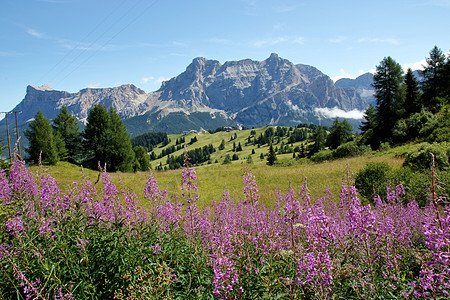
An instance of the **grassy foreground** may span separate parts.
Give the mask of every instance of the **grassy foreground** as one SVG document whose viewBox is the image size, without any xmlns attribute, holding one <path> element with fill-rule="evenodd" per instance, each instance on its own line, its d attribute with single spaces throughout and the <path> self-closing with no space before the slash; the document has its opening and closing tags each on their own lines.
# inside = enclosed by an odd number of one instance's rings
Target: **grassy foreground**
<svg viewBox="0 0 450 300">
<path fill-rule="evenodd" d="M 343 185 L 339 197 L 328 197 L 313 203 L 303 187 L 298 187 L 304 175 L 309 177 L 312 196 L 317 198 L 326 186 L 337 189 L 347 164 L 345 160 L 326 163 L 268 167 L 262 161 L 252 165 L 250 171 L 259 176 L 259 193 L 253 174 L 241 169 L 239 163 L 226 166 L 212 165 L 197 168 L 198 178 L 193 168 L 156 173 L 162 187 L 172 189 L 167 193 L 158 189 L 153 177 L 146 183 L 145 194 L 153 209 L 150 213 L 143 211 L 132 192 L 142 190 L 146 174 L 112 174 L 117 185 L 112 182 L 110 174 L 87 171 L 84 176 L 97 183 L 83 182 L 78 166 L 60 165 L 46 171 L 57 177 L 63 187 L 73 180 L 80 182 L 63 192 L 51 176 L 41 176 L 37 181 L 21 161 L 12 164 L 9 176 L 0 169 L 0 193 L 5 211 L 0 216 L 0 299 L 421 299 L 448 299 L 450 292 L 448 260 L 449 254 L 450 211 L 448 205 L 439 207 L 441 197 L 433 191 L 430 204 L 422 210 L 414 200 L 405 205 L 406 194 L 401 183 L 389 191 L 385 200 L 377 199 L 375 205 L 363 205 L 354 187 Z M 385 161 L 394 167 L 403 160 L 373 152 L 371 156 L 349 159 L 348 163 L 355 171 L 367 161 Z M 260 202 L 273 204 L 272 189 L 283 189 L 283 179 L 286 186 L 291 182 L 295 189 L 284 193 L 275 206 L 267 207 Z M 233 199 L 226 193 L 218 200 L 224 185 L 218 181 L 225 181 L 237 198 Z M 213 197 L 217 205 L 201 208 L 196 205 L 200 195 L 203 205 Z M 41 169 L 33 169 L 35 175 L 43 174 Z M 174 197 L 179 197 L 180 202 L 169 201 Z M 438 178 L 432 174 L 432 183 Z"/>
<path fill-rule="evenodd" d="M 197 180 L 200 197 L 199 206 L 209 205 L 212 200 L 218 200 L 226 189 L 230 194 L 232 199 L 238 200 L 243 198 L 242 185 L 242 176 L 244 167 L 248 168 L 256 177 L 261 197 L 261 202 L 270 206 L 275 203 L 277 191 L 286 192 L 290 183 L 295 191 L 303 184 L 306 177 L 312 199 L 320 198 L 328 187 L 331 191 L 335 200 L 338 198 L 342 180 L 346 178 L 347 164 L 353 174 L 365 166 L 367 162 L 385 162 L 394 168 L 399 168 L 403 162 L 403 158 L 397 156 L 401 150 L 388 152 L 384 155 L 376 152 L 362 156 L 319 163 L 304 162 L 296 162 L 292 165 L 283 166 L 283 157 L 279 157 L 281 164 L 268 167 L 262 159 L 250 164 L 246 164 L 239 160 L 228 165 L 214 164 L 196 167 L 197 175 Z M 98 180 L 99 172 L 86 169 L 82 171 L 81 167 L 62 162 L 55 166 L 44 166 L 48 173 L 54 177 L 63 189 L 73 182 L 80 182 L 83 176 L 94 183 Z M 150 172 L 125 173 L 117 172 L 111 174 L 112 180 L 115 184 L 136 193 L 140 200 L 144 199 L 143 194 L 144 187 Z M 181 178 L 181 170 L 168 170 L 166 171 L 152 171 L 161 189 L 168 189 L 168 198 L 179 197 Z M 31 167 L 32 172 L 37 172 L 38 167 Z"/>
</svg>

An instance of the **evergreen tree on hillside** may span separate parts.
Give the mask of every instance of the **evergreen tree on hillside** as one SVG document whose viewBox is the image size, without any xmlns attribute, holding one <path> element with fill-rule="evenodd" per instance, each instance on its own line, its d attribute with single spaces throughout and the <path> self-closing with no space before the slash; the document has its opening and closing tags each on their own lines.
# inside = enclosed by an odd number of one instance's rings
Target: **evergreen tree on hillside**
<svg viewBox="0 0 450 300">
<path fill-rule="evenodd" d="M 110 117 L 105 106 L 101 105 L 94 105 L 92 109 L 89 112 L 87 119 L 87 123 L 83 133 L 83 149 L 85 160 L 83 164 L 87 167 L 96 170 L 99 162 L 103 168 L 104 163 L 109 163 L 107 158 L 109 130 L 110 126 Z M 108 169 L 109 165 L 107 165 Z"/>
<path fill-rule="evenodd" d="M 108 158 L 110 159 L 109 170 L 114 171 L 131 172 L 133 169 L 133 164 L 135 157 L 134 152 L 131 145 L 130 137 L 125 126 L 114 108 L 110 107 L 109 111 L 110 119 L 110 123 L 108 149 Z"/>
<path fill-rule="evenodd" d="M 72 162 L 76 162 L 75 158 L 78 154 L 80 149 L 81 143 L 81 133 L 76 118 L 70 113 L 65 105 L 64 105 L 56 117 L 53 121 L 53 132 L 55 139 L 55 141 L 58 145 L 58 153 L 61 160 L 66 160 Z"/>
<path fill-rule="evenodd" d="M 38 163 L 40 156 L 42 162 L 50 164 L 55 164 L 58 160 L 58 155 L 56 147 L 54 141 L 52 132 L 52 128 L 49 121 L 45 118 L 41 110 L 39 109 L 32 122 L 30 124 L 28 128 L 25 132 L 25 136 L 26 136 L 29 142 L 29 148 L 26 149 L 29 155 L 29 161 L 33 163 Z"/>
<path fill-rule="evenodd" d="M 446 105 L 450 104 L 450 54 L 446 59 L 446 61 L 441 72 L 441 79 L 442 91 L 445 102 Z"/>
<path fill-rule="evenodd" d="M 105 163 L 108 170 L 113 172 L 116 171 L 128 172 L 133 170 L 134 157 L 134 153 L 131 146 L 130 138 L 122 121 L 116 112 L 114 108 L 110 108 L 109 113 L 104 105 L 95 105 L 90 111 L 88 115 L 87 122 L 83 135 L 84 139 L 84 144 L 85 162 L 86 166 L 92 169 L 98 169 L 98 162 L 102 167 Z"/>
<path fill-rule="evenodd" d="M 311 156 L 316 153 L 324 149 L 325 149 L 326 143 L 326 134 L 325 129 L 321 126 L 317 126 L 314 130 L 314 131 L 311 137 L 312 142 L 314 142 L 310 146 L 308 155 Z"/>
<path fill-rule="evenodd" d="M 422 101 L 424 106 L 428 108 L 433 112 L 437 111 L 441 100 L 440 97 L 445 97 L 445 88 L 442 80 L 445 62 L 446 58 L 441 49 L 436 46 L 429 52 L 430 57 L 426 59 L 427 64 L 422 72 L 424 79 L 422 83 L 422 88 L 423 92 Z"/>
<path fill-rule="evenodd" d="M 351 140 L 352 136 L 352 132 L 353 128 L 347 120 L 340 121 L 337 117 L 333 122 L 333 123 L 330 129 L 330 133 L 327 138 L 327 144 L 330 148 L 331 149 L 335 149 L 340 145 L 346 142 Z"/>
<path fill-rule="evenodd" d="M 222 138 L 222 140 L 218 148 L 220 150 L 224 150 L 225 146 L 225 142 Z"/>
<path fill-rule="evenodd" d="M 275 151 L 272 145 L 273 144 L 270 144 L 269 149 L 268 155 L 267 158 L 267 165 L 274 165 L 274 164 L 277 159 Z"/>
<path fill-rule="evenodd" d="M 364 114 L 364 119 L 361 123 L 360 129 L 362 133 L 362 140 L 365 144 L 370 145 L 373 147 L 376 145 L 376 139 L 374 133 L 375 129 L 377 125 L 377 112 L 375 108 L 371 103 L 368 108 L 366 110 Z"/>
<path fill-rule="evenodd" d="M 147 171 L 150 169 L 150 158 L 146 150 L 143 146 L 138 146 L 133 149 L 136 159 L 136 170 Z"/>
<path fill-rule="evenodd" d="M 420 97 L 420 92 L 417 80 L 412 71 L 409 67 L 405 76 L 404 82 L 405 90 L 405 100 L 404 104 L 405 110 L 405 117 L 408 117 L 413 114 L 420 112 L 421 108 Z"/>
<path fill-rule="evenodd" d="M 403 71 L 400 65 L 390 57 L 387 57 L 382 60 L 376 68 L 376 72 L 373 79 L 374 80 L 373 85 L 375 89 L 375 93 L 377 114 L 377 127 L 375 127 L 375 134 L 377 138 L 375 147 L 377 148 L 381 142 L 389 141 L 396 122 L 402 114 L 402 112 L 404 101 L 404 94 L 401 85 L 403 81 Z"/>
</svg>

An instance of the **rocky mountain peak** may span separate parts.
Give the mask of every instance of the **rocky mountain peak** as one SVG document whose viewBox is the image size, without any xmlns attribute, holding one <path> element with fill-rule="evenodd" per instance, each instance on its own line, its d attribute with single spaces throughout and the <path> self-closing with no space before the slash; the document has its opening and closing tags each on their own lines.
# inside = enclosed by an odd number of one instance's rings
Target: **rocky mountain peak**
<svg viewBox="0 0 450 300">
<path fill-rule="evenodd" d="M 25 123 L 35 115 L 38 109 L 42 110 L 46 118 L 53 119 L 64 104 L 80 121 L 85 121 L 92 106 L 99 104 L 115 108 L 119 115 L 131 126 L 130 133 L 143 132 L 150 130 L 159 130 L 176 133 L 181 127 L 183 130 L 203 128 L 208 129 L 240 123 L 249 126 L 264 126 L 268 124 L 293 125 L 303 122 L 313 122 L 317 119 L 315 108 L 337 108 L 345 110 L 359 109 L 364 110 L 372 98 L 371 90 L 366 89 L 371 75 L 363 76 L 354 82 L 355 86 L 340 87 L 318 69 L 311 66 L 293 63 L 273 52 L 268 58 L 262 61 L 247 59 L 236 61 L 228 61 L 222 64 L 218 61 L 199 57 L 193 59 L 184 72 L 164 82 L 159 90 L 148 94 L 134 85 L 128 84 L 110 88 L 87 88 L 75 93 L 54 90 L 47 86 L 40 87 L 28 86 L 25 98 L 15 109 L 24 111 L 19 116 L 19 122 Z"/>
<path fill-rule="evenodd" d="M 46 84 L 43 85 L 38 87 L 36 87 L 32 85 L 28 85 L 27 88 L 27 94 L 28 92 L 39 91 L 50 91 L 54 90 L 53 88 Z"/>
</svg>

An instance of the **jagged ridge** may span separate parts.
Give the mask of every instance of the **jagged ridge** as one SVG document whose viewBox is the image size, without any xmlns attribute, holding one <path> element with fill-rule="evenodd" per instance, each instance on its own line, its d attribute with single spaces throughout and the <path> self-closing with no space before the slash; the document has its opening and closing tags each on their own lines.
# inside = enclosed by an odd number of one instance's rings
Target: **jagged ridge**
<svg viewBox="0 0 450 300">
<path fill-rule="evenodd" d="M 238 123 L 249 126 L 258 126 L 270 124 L 291 125 L 301 122 L 317 122 L 314 108 L 337 107 L 343 110 L 365 109 L 372 100 L 364 93 L 368 89 L 359 89 L 347 81 L 335 85 L 331 79 L 314 67 L 300 64 L 296 65 L 272 53 L 265 61 L 244 60 L 221 63 L 217 61 L 196 57 L 183 73 L 163 83 L 160 89 L 154 92 L 146 93 L 132 84 L 111 88 L 87 88 L 75 93 L 53 90 L 47 86 L 39 88 L 28 86 L 26 96 L 14 109 L 24 111 L 19 117 L 19 123 L 24 123 L 30 120 L 40 108 L 48 119 L 54 118 L 62 105 L 66 105 L 73 114 L 81 121 L 85 121 L 90 108 L 96 104 L 114 107 L 128 126 L 133 136 L 138 127 L 140 132 L 154 129 L 165 130 L 171 133 L 187 129 L 211 128 Z"/>
</svg>

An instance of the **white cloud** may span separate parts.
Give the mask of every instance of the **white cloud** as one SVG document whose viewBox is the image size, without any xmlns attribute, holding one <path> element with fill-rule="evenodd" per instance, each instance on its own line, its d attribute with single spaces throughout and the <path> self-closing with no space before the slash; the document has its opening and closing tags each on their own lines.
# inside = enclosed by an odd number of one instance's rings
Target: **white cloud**
<svg viewBox="0 0 450 300">
<path fill-rule="evenodd" d="M 160 77 L 153 82 L 160 84 L 165 81 L 167 81 L 171 78 L 162 77 L 162 76 Z"/>
<path fill-rule="evenodd" d="M 40 2 L 55 3 L 60 4 L 64 3 L 68 3 L 70 1 L 60 0 L 37 0 Z"/>
<path fill-rule="evenodd" d="M 430 2 L 432 3 L 431 4 L 436 6 L 445 7 L 450 7 L 450 0 L 434 0 Z"/>
<path fill-rule="evenodd" d="M 145 84 L 149 82 L 154 80 L 154 77 L 152 76 L 148 76 L 150 77 L 142 77 L 140 82 L 142 83 L 140 84 Z"/>
<path fill-rule="evenodd" d="M 164 81 L 166 81 L 170 79 L 171 78 L 168 78 L 161 76 L 157 78 L 156 78 L 153 76 L 149 76 L 147 77 L 142 77 L 140 82 L 141 84 L 145 84 L 149 83 L 152 84 L 160 84 Z"/>
<path fill-rule="evenodd" d="M 335 38 L 329 39 L 329 42 L 334 43 L 339 43 L 344 42 L 347 38 L 344 36 L 341 35 L 337 36 Z"/>
<path fill-rule="evenodd" d="M 231 41 L 227 39 L 216 38 L 212 38 L 208 40 L 210 41 L 210 42 L 222 44 L 230 44 L 231 42 Z"/>
<path fill-rule="evenodd" d="M 354 79 L 366 73 L 370 73 L 374 74 L 376 70 L 375 69 L 365 70 L 360 70 L 359 69 L 358 74 L 354 75 L 355 74 L 347 73 L 344 69 L 340 69 L 340 73 L 332 78 L 333 81 L 335 82 L 340 79 L 345 78 Z"/>
<path fill-rule="evenodd" d="M 351 119 L 363 119 L 364 113 L 364 112 L 355 109 L 350 111 L 345 111 L 340 109 L 336 107 L 332 108 L 316 108 L 313 110 L 317 113 L 322 115 L 327 118 L 335 118 L 337 117 Z"/>
<path fill-rule="evenodd" d="M 420 61 L 411 63 L 403 64 L 402 67 L 404 71 L 405 73 L 409 67 L 412 70 L 422 70 L 425 68 L 423 67 L 427 65 L 426 59 L 425 58 L 421 60 Z M 448 57 L 450 56 L 450 51 L 448 51 L 443 54 Z"/>
<path fill-rule="evenodd" d="M 424 59 L 418 62 L 411 63 L 405 64 L 402 65 L 403 70 L 405 73 L 408 69 L 409 68 L 414 71 L 415 70 L 423 70 L 423 65 L 424 67 L 427 63 L 426 64 L 426 59 Z"/>
<path fill-rule="evenodd" d="M 87 86 L 89 88 L 97 88 L 101 87 L 101 84 L 95 81 L 91 81 Z"/>
<path fill-rule="evenodd" d="M 31 28 L 27 28 L 26 31 L 29 34 L 35 37 L 40 38 L 41 38 L 41 39 L 46 37 L 46 34 L 41 32 L 39 32 L 36 30 Z"/>
<path fill-rule="evenodd" d="M 302 37 L 286 38 L 288 37 L 279 37 L 275 38 L 272 38 L 254 41 L 252 44 L 254 47 L 258 47 L 258 48 L 267 46 L 271 46 L 279 44 L 303 44 L 304 42 L 304 38 Z"/>
<path fill-rule="evenodd" d="M 296 5 L 290 6 L 284 5 L 280 5 L 276 7 L 274 7 L 274 11 L 278 13 L 286 13 L 291 12 L 296 10 L 298 6 Z"/>
<path fill-rule="evenodd" d="M 364 37 L 366 38 L 360 38 L 358 41 L 361 43 L 375 43 L 379 44 L 380 43 L 384 43 L 389 44 L 396 45 L 400 44 L 398 40 L 393 38 L 370 38 Z"/>
<path fill-rule="evenodd" d="M 335 82 L 340 79 L 344 78 L 348 78 L 353 79 L 357 77 L 349 73 L 345 72 L 345 70 L 341 68 L 339 71 L 339 75 L 333 77 L 332 80 Z"/>
<path fill-rule="evenodd" d="M 21 56 L 25 55 L 23 53 L 15 52 L 4 52 L 0 51 L 0 57 L 12 57 Z"/>
</svg>

